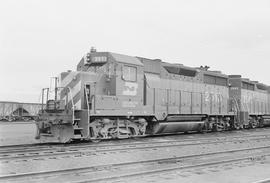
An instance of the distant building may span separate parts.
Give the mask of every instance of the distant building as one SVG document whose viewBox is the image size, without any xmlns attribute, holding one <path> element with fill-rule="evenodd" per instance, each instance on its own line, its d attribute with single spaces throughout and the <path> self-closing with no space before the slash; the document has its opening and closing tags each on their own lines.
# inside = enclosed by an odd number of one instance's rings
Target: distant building
<svg viewBox="0 0 270 183">
<path fill-rule="evenodd" d="M 19 120 L 34 119 L 38 114 L 39 110 L 41 110 L 42 106 L 42 104 L 38 103 L 24 103 L 14 102 L 4 101 L 0 101 L 0 120 L 6 120 L 10 121 Z"/>
</svg>

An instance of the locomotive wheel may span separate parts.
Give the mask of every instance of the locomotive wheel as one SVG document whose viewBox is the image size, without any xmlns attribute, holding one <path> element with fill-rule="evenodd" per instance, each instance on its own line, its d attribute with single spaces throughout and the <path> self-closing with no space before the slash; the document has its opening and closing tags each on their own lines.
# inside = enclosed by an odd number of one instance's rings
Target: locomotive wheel
<svg viewBox="0 0 270 183">
<path fill-rule="evenodd" d="M 225 126 L 224 122 L 221 121 L 221 122 L 215 124 L 215 131 L 220 132 L 220 131 L 224 131 L 225 130 Z"/>
<path fill-rule="evenodd" d="M 257 127 L 257 123 L 254 122 L 250 122 L 249 125 L 249 127 L 253 129 Z"/>
<path fill-rule="evenodd" d="M 122 128 L 116 128 L 112 129 L 109 133 L 110 134 L 112 138 L 119 139 L 129 138 L 130 136 L 130 131 Z"/>
<path fill-rule="evenodd" d="M 90 123 L 89 128 L 90 133 L 89 138 L 91 141 L 98 139 L 98 140 L 107 139 L 120 139 L 134 137 L 142 135 L 145 135 L 146 128 L 147 122 L 143 119 L 130 120 L 128 119 L 114 119 L 104 118 L 102 119 L 97 119 L 94 121 Z"/>
<path fill-rule="evenodd" d="M 240 125 L 238 123 L 234 123 L 234 129 L 236 130 L 240 130 Z"/>
</svg>

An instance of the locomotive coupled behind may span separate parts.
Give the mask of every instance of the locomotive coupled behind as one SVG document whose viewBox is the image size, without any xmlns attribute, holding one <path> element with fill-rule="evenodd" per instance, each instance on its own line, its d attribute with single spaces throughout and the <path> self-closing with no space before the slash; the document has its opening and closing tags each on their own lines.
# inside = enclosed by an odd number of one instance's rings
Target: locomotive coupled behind
<svg viewBox="0 0 270 183">
<path fill-rule="evenodd" d="M 109 52 L 97 52 L 94 48 L 78 62 L 76 71 L 62 72 L 58 78 L 58 84 L 55 88 L 55 98 L 50 100 L 48 96 L 49 88 L 42 89 L 42 100 L 46 105 L 40 112 L 37 124 L 37 138 L 44 142 L 58 142 L 65 143 L 75 139 L 98 140 L 103 139 L 136 137 L 148 135 L 196 131 L 203 132 L 262 127 L 270 124 L 270 90 L 268 86 L 243 78 L 239 75 L 225 75 L 218 71 L 211 71 L 206 67 L 193 68 L 178 64 L 170 64 L 157 59 L 151 59 L 130 56 Z"/>
</svg>

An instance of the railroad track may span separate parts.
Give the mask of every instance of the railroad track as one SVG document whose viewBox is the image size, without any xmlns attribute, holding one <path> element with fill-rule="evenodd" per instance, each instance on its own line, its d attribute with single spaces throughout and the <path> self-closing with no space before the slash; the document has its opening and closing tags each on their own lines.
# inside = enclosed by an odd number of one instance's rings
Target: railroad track
<svg viewBox="0 0 270 183">
<path fill-rule="evenodd" d="M 254 182 L 252 183 L 270 183 L 270 178 L 266 179 L 265 179 Z"/>
<path fill-rule="evenodd" d="M 64 148 L 69 147 L 67 148 L 74 147 L 74 148 L 81 147 L 89 147 L 93 148 L 98 147 L 117 146 L 120 144 L 124 144 L 122 145 L 133 143 L 152 143 L 154 139 L 155 140 L 167 140 L 168 142 L 173 141 L 181 140 L 182 141 L 194 141 L 195 138 L 205 139 L 209 139 L 214 137 L 217 138 L 229 138 L 231 137 L 240 138 L 244 136 L 247 137 L 251 137 L 255 135 L 248 135 L 251 133 L 262 133 L 264 134 L 257 134 L 257 136 L 269 135 L 268 134 L 270 133 L 263 133 L 270 130 L 270 127 L 268 128 L 251 129 L 239 131 L 225 131 L 221 133 L 219 132 L 214 132 L 206 134 L 210 137 L 203 137 L 207 135 L 203 135 L 198 133 L 190 134 L 192 135 L 192 139 L 188 138 L 189 136 L 185 134 L 186 135 L 180 134 L 167 134 L 151 136 L 147 136 L 143 138 L 127 139 L 123 139 L 118 141 L 109 139 L 103 141 L 96 144 L 91 142 L 83 141 L 68 144 L 52 143 L 42 143 L 28 144 L 10 145 L 0 146 L 0 153 L 11 152 L 9 153 L 16 152 L 32 151 L 39 150 L 50 150 L 53 148 L 57 148 L 62 147 Z"/>
<path fill-rule="evenodd" d="M 74 155 L 74 156 L 78 155 L 82 156 L 83 155 L 100 154 L 108 152 L 124 152 L 136 150 L 157 149 L 177 147 L 182 147 L 200 145 L 204 145 L 226 143 L 231 143 L 229 142 L 237 143 L 241 143 L 249 141 L 269 141 L 270 135 L 261 134 L 263 135 L 250 135 L 244 136 L 224 137 L 215 139 L 211 138 L 197 139 L 186 139 L 181 141 L 171 140 L 165 141 L 143 142 L 116 144 L 89 145 L 84 145 L 73 147 L 54 147 L 42 149 L 29 149 L 25 150 L 5 151 L 0 151 L 0 162 L 8 162 L 14 160 L 21 160 L 41 158 L 45 158 L 70 155 Z"/>
<path fill-rule="evenodd" d="M 196 154 L 196 153 L 184 156 L 164 158 L 144 160 L 145 161 L 134 161 L 112 164 L 109 163 L 105 165 L 99 166 L 90 166 L 78 168 L 73 168 L 58 170 L 39 172 L 32 172 L 14 175 L 4 175 L 0 176 L 0 181 L 3 182 L 40 182 L 74 182 L 78 183 L 89 182 L 109 182 L 117 180 L 124 180 L 144 175 L 159 174 L 159 173 L 168 172 L 179 170 L 190 169 L 200 167 L 206 167 L 216 165 L 236 162 L 243 161 L 254 161 L 264 159 L 270 157 L 270 146 L 258 146 L 260 147 L 245 148 L 228 150 L 224 151 L 218 151 L 206 153 Z"/>
</svg>

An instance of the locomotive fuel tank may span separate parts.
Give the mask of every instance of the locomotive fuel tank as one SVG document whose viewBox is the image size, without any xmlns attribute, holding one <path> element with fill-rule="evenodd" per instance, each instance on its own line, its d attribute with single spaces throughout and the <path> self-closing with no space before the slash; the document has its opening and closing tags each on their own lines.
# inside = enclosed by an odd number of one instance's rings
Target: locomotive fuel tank
<svg viewBox="0 0 270 183">
<path fill-rule="evenodd" d="M 202 130 L 204 126 L 204 121 L 188 121 L 186 122 L 162 122 L 154 124 L 153 129 L 153 134 L 166 134 L 170 133 L 187 132 L 198 131 L 202 131 Z"/>
<path fill-rule="evenodd" d="M 201 131 L 202 131 L 205 125 L 205 121 L 204 120 L 205 116 L 203 115 L 193 115 L 195 116 L 188 115 L 186 115 L 181 116 L 168 116 L 166 120 L 166 121 L 159 122 L 157 123 L 153 123 L 151 127 L 152 133 L 153 134 L 165 134 L 182 132 Z"/>
<path fill-rule="evenodd" d="M 270 115 L 264 115 L 262 118 L 262 122 L 263 126 L 270 126 Z"/>
</svg>

